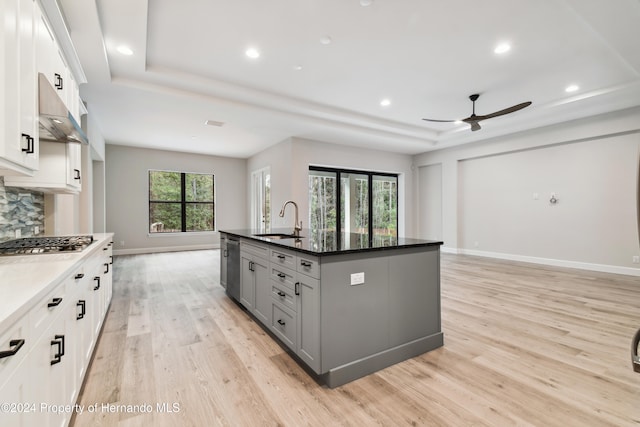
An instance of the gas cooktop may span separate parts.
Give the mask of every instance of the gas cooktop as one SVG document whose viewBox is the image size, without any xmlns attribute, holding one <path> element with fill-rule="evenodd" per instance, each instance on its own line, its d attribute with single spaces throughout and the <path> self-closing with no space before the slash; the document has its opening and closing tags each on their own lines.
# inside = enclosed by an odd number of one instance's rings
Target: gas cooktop
<svg viewBox="0 0 640 427">
<path fill-rule="evenodd" d="M 64 236 L 34 237 L 23 238 L 7 241 L 0 243 L 0 255 L 24 255 L 67 252 L 80 252 L 93 242 L 93 235 L 82 235 L 80 236 Z"/>
</svg>

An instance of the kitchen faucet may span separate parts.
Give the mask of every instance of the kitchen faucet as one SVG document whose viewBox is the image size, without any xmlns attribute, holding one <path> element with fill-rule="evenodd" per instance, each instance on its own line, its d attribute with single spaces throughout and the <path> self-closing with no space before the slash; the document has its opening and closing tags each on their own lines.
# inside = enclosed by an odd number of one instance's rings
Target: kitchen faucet
<svg viewBox="0 0 640 427">
<path fill-rule="evenodd" d="M 293 204 L 295 211 L 294 228 L 293 235 L 299 238 L 300 232 L 302 229 L 302 221 L 298 222 L 299 218 L 298 206 L 297 205 L 294 201 L 290 200 L 287 200 L 283 205 L 279 214 L 280 217 L 284 217 L 285 211 L 286 206 L 289 204 Z"/>
</svg>

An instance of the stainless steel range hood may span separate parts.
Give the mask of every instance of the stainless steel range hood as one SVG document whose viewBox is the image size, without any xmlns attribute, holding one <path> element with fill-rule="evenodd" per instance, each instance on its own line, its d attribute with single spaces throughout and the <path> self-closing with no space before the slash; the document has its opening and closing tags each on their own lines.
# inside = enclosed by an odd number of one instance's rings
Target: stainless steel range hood
<svg viewBox="0 0 640 427">
<path fill-rule="evenodd" d="M 40 134 L 40 140 L 59 142 L 71 142 L 88 144 L 87 136 L 75 120 L 54 88 L 43 73 L 39 73 L 38 79 L 39 87 L 39 112 Z"/>
</svg>

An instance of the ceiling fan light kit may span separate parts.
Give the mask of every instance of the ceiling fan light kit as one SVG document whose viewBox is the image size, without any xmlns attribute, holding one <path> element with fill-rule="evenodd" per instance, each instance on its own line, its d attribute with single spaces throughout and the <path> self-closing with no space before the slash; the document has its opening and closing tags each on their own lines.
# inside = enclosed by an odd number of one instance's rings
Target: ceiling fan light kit
<svg viewBox="0 0 640 427">
<path fill-rule="evenodd" d="M 532 104 L 531 101 L 524 102 L 486 115 L 475 115 L 475 103 L 481 94 L 473 94 L 468 97 L 472 102 L 472 115 L 462 120 L 459 119 L 455 120 L 443 120 L 423 118 L 422 120 L 434 122 L 464 122 L 470 125 L 473 132 L 481 129 L 479 122 L 488 119 L 512 113 L 520 110 Z"/>
</svg>

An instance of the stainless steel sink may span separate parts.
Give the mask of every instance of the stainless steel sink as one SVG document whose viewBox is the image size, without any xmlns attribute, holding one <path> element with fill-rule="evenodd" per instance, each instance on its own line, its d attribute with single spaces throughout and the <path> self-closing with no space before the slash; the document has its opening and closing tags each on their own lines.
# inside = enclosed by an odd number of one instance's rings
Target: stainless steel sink
<svg viewBox="0 0 640 427">
<path fill-rule="evenodd" d="M 269 233 L 265 234 L 253 234 L 255 235 L 253 236 L 279 240 L 277 239 L 295 239 L 304 238 L 304 236 L 297 236 L 292 234 L 276 233 Z"/>
</svg>

